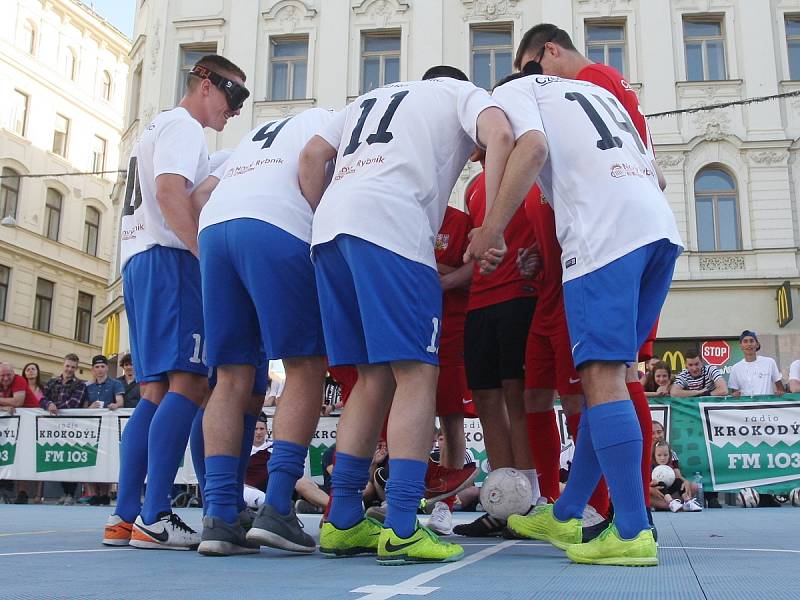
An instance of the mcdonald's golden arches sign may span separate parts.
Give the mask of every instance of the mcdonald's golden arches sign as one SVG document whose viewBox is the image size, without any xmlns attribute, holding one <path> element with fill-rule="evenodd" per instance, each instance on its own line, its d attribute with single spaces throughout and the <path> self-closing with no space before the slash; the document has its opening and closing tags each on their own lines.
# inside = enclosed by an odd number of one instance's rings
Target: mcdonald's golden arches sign
<svg viewBox="0 0 800 600">
<path fill-rule="evenodd" d="M 777 310 L 777 320 L 779 327 L 783 327 L 793 320 L 793 311 L 790 281 L 785 281 L 777 290 L 776 296 Z"/>
</svg>

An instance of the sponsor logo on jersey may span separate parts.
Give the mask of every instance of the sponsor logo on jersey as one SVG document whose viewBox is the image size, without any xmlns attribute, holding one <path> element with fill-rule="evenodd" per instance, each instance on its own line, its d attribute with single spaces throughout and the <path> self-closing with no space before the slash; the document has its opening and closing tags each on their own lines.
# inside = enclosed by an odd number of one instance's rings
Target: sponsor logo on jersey
<svg viewBox="0 0 800 600">
<path fill-rule="evenodd" d="M 620 178 L 632 176 L 639 177 L 653 177 L 654 173 L 651 169 L 625 163 L 616 163 L 611 166 L 610 173 L 612 178 Z"/>
<path fill-rule="evenodd" d="M 575 257 L 568 259 L 565 264 L 565 268 L 567 269 L 576 265 L 577 261 L 578 260 Z"/>
<path fill-rule="evenodd" d="M 439 233 L 436 237 L 434 249 L 438 251 L 444 250 L 449 246 L 450 234 L 445 234 Z"/>
</svg>

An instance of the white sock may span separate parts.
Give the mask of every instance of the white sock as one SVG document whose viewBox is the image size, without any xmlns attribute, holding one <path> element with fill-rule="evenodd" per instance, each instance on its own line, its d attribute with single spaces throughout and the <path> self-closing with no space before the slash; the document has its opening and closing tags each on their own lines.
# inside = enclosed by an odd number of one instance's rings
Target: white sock
<svg viewBox="0 0 800 600">
<path fill-rule="evenodd" d="M 535 505 L 537 501 L 541 494 L 538 479 L 538 474 L 536 469 L 529 469 L 525 470 L 519 470 L 528 480 L 531 486 L 532 494 L 531 505 Z"/>
</svg>

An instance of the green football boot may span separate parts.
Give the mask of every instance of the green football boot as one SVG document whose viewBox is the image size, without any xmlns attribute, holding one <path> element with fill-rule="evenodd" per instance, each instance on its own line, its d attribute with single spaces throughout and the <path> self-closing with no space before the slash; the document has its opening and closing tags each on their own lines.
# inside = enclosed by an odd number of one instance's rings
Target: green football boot
<svg viewBox="0 0 800 600">
<path fill-rule="evenodd" d="M 342 557 L 362 555 L 376 555 L 378 548 L 378 542 L 382 529 L 381 523 L 370 517 L 366 517 L 348 529 L 338 529 L 329 522 L 324 523 L 320 532 L 320 541 L 319 548 L 321 553 L 329 557 Z"/>
</svg>

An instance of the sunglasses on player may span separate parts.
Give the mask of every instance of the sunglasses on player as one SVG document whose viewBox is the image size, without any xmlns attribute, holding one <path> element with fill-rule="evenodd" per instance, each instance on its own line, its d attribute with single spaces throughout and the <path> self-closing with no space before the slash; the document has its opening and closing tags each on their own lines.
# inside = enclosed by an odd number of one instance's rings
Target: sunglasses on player
<svg viewBox="0 0 800 600">
<path fill-rule="evenodd" d="M 250 93 L 244 86 L 222 76 L 201 65 L 195 65 L 188 74 L 203 79 L 208 79 L 211 83 L 225 94 L 228 106 L 231 111 L 236 111 L 242 108 L 244 101 L 249 97 Z"/>
</svg>

